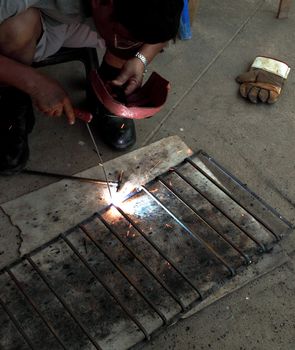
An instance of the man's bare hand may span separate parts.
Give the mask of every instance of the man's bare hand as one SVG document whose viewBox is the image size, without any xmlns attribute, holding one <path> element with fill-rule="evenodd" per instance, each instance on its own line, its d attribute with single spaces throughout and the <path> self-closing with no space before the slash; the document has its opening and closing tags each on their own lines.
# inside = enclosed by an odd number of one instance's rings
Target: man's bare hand
<svg viewBox="0 0 295 350">
<path fill-rule="evenodd" d="M 72 104 L 70 99 L 68 95 L 61 85 L 55 80 L 44 75 L 39 74 L 38 78 L 38 82 L 36 86 L 32 92 L 30 92 L 30 95 L 34 104 L 40 112 L 52 117 L 61 117 L 64 113 L 67 118 L 70 125 L 73 125 L 75 122 L 75 116 Z"/>
<path fill-rule="evenodd" d="M 114 80 L 111 83 L 115 86 L 117 86 L 124 87 L 124 91 L 126 95 L 130 95 L 132 93 L 137 89 L 141 87 L 143 79 L 144 67 L 142 63 L 136 58 L 132 58 L 127 61 L 122 68 L 120 73 L 118 77 Z"/>
</svg>

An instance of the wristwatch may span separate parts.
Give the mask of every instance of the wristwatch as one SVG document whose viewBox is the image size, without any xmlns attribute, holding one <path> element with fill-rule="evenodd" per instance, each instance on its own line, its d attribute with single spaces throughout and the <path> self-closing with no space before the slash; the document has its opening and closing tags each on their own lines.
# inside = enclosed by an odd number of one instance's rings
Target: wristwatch
<svg viewBox="0 0 295 350">
<path fill-rule="evenodd" d="M 136 59 L 137 58 L 143 63 L 144 67 L 144 73 L 148 72 L 147 71 L 148 60 L 147 59 L 142 53 L 138 52 L 135 55 Z"/>
</svg>

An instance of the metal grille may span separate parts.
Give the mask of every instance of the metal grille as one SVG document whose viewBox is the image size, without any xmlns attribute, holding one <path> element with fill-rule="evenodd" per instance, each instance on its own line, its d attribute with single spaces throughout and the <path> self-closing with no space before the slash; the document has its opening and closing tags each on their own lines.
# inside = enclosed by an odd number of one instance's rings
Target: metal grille
<svg viewBox="0 0 295 350">
<path fill-rule="evenodd" d="M 2 271 L 0 278 L 0 348 L 13 349 L 129 349 L 149 339 L 155 333 L 176 320 L 185 312 L 224 285 L 232 276 L 246 268 L 250 263 L 258 263 L 264 253 L 271 251 L 273 244 L 291 229 L 290 223 L 248 189 L 206 154 L 199 153 L 163 175 L 145 187 L 141 187 L 140 192 L 118 207 L 113 205 L 72 229 Z"/>
</svg>

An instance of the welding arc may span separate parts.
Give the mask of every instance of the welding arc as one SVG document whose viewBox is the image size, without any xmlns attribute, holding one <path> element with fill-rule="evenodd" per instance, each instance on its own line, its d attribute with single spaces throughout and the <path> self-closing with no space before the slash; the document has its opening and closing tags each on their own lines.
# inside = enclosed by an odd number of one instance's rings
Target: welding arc
<svg viewBox="0 0 295 350">
<path fill-rule="evenodd" d="M 88 123 L 85 124 L 87 128 L 92 141 L 95 148 L 96 153 L 99 160 L 99 164 L 102 168 L 106 183 L 107 183 L 108 190 L 110 197 L 110 199 L 112 199 L 112 195 L 110 187 L 110 183 L 108 179 L 107 173 L 106 173 L 102 158 L 99 151 L 97 144 L 95 140 L 92 132 L 90 127 Z"/>
</svg>

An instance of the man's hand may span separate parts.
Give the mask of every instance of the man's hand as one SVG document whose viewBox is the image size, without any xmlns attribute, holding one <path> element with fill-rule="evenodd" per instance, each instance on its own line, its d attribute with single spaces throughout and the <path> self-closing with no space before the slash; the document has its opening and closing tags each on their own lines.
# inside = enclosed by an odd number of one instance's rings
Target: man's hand
<svg viewBox="0 0 295 350">
<path fill-rule="evenodd" d="M 59 117 L 64 114 L 65 114 L 67 118 L 70 125 L 73 125 L 75 122 L 75 116 L 72 104 L 68 95 L 61 85 L 55 80 L 44 75 L 39 74 L 38 79 L 38 83 L 34 89 L 30 93 L 30 95 L 34 104 L 40 112 L 52 117 Z"/>
<path fill-rule="evenodd" d="M 114 80 L 111 83 L 115 86 L 123 87 L 126 95 L 130 95 L 132 93 L 137 89 L 141 87 L 145 68 L 142 62 L 136 58 L 135 57 L 130 59 L 124 64 L 118 77 Z"/>
</svg>

